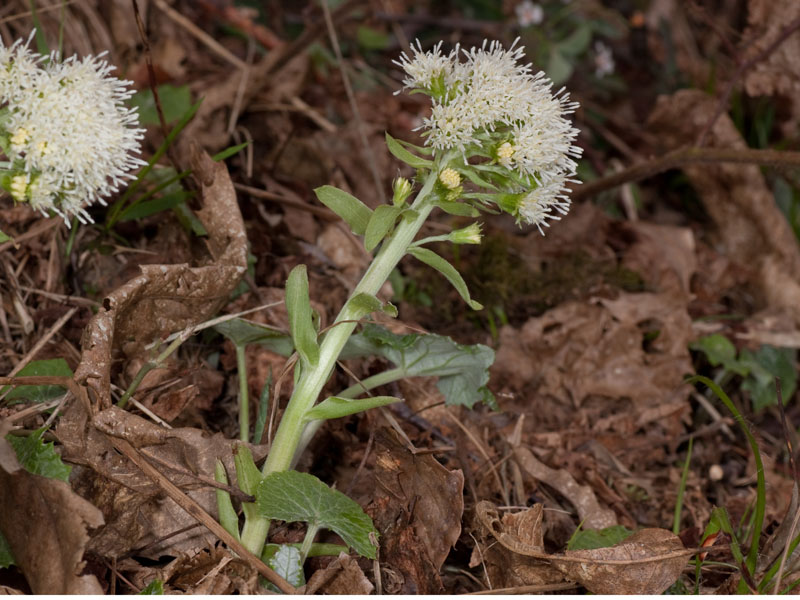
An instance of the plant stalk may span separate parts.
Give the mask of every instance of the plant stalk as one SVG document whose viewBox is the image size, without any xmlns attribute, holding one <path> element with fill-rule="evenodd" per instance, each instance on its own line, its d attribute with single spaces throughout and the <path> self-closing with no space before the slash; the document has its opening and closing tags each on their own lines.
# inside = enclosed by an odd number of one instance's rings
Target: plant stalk
<svg viewBox="0 0 800 600">
<path fill-rule="evenodd" d="M 245 345 L 240 345 L 236 344 L 236 356 L 239 385 L 239 439 L 244 442 L 249 442 L 249 436 L 250 422 L 249 415 L 249 390 L 247 378 L 247 370 L 245 350 Z"/>
<path fill-rule="evenodd" d="M 315 404 L 323 387 L 331 375 L 343 347 L 357 326 L 358 316 L 347 301 L 320 344 L 319 358 L 317 365 L 301 374 L 278 427 L 270 452 L 262 469 L 263 475 L 290 469 L 306 424 L 305 415 Z M 403 257 L 435 205 L 432 192 L 438 175 L 438 168 L 434 167 L 429 173 L 424 185 L 410 208 L 414 211 L 414 217 L 410 219 L 402 218 L 390 238 L 385 241 L 379 253 L 351 294 L 350 298 L 362 293 L 376 295 L 392 271 Z M 242 535 L 242 543 L 252 552 L 259 556 L 264 545 L 269 524 L 268 519 L 246 520 Z"/>
</svg>

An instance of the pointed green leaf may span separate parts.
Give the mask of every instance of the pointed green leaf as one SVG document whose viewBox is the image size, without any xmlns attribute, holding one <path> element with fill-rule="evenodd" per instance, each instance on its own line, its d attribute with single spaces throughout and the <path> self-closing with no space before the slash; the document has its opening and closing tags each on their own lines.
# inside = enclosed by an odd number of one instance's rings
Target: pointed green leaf
<svg viewBox="0 0 800 600">
<path fill-rule="evenodd" d="M 461 296 L 473 310 L 479 310 L 483 308 L 481 304 L 471 299 L 470 295 L 465 282 L 456 269 L 447 261 L 432 251 L 425 248 L 417 247 L 411 247 L 407 252 L 414 257 L 437 270 L 448 279 Z"/>
<path fill-rule="evenodd" d="M 479 211 L 469 204 L 461 202 L 454 202 L 442 200 L 436 202 L 438 207 L 447 213 L 455 216 L 476 217 L 480 215 Z"/>
<path fill-rule="evenodd" d="M 353 549 L 363 556 L 374 559 L 376 555 L 376 551 L 370 540 L 370 534 L 378 535 L 370 518 L 357 503 L 339 491 L 332 489 L 312 475 L 293 471 L 274 472 L 266 476 L 259 485 L 256 493 L 258 506 L 261 516 L 268 519 L 276 519 L 288 522 L 307 522 L 334 531 Z"/>
<path fill-rule="evenodd" d="M 252 143 L 251 141 L 247 141 L 237 145 L 231 146 L 221 151 L 213 156 L 211 159 L 218 162 L 224 160 L 233 155 L 234 155 Z"/>
<path fill-rule="evenodd" d="M 403 401 L 399 398 L 390 396 L 378 396 L 359 399 L 350 399 L 333 396 L 328 398 L 311 409 L 304 417 L 304 421 L 333 419 L 365 411 L 375 407 L 384 406 L 393 403 Z"/>
<path fill-rule="evenodd" d="M 52 442 L 46 443 L 42 441 L 42 435 L 46 429 L 42 428 L 25 437 L 10 435 L 5 437 L 14 449 L 21 466 L 31 473 L 45 477 L 67 482 L 71 471 L 71 467 L 63 463 L 60 456 L 56 451 Z"/>
<path fill-rule="evenodd" d="M 319 357 L 319 348 L 316 337 L 316 331 L 313 325 L 312 312 L 310 303 L 306 265 L 298 265 L 291 272 L 287 281 L 285 302 L 289 318 L 290 330 L 295 347 L 303 362 L 307 366 L 312 366 L 317 364 Z"/>
<path fill-rule="evenodd" d="M 381 242 L 393 226 L 402 208 L 400 207 L 385 205 L 381 205 L 375 209 L 369 221 L 365 234 L 364 245 L 367 251 L 370 252 Z"/>
<path fill-rule="evenodd" d="M 266 325 L 240 318 L 234 318 L 215 325 L 214 329 L 232 341 L 237 346 L 245 346 L 252 343 L 257 343 L 278 354 L 288 357 L 294 352 L 294 345 L 290 336 Z"/>
<path fill-rule="evenodd" d="M 403 162 L 415 168 L 426 169 L 430 169 L 433 165 L 432 161 L 416 156 L 407 150 L 395 139 L 386 131 L 386 141 L 389 151 L 397 158 Z"/>
<path fill-rule="evenodd" d="M 466 177 L 474 184 L 482 188 L 497 189 L 495 185 L 488 181 L 482 178 L 477 174 L 476 170 L 472 168 L 472 165 L 468 165 L 467 167 L 463 168 L 457 168 L 456 170 L 461 174 Z"/>
<path fill-rule="evenodd" d="M 231 500 L 230 493 L 225 490 L 217 488 L 215 491 L 220 524 L 233 536 L 238 540 L 240 539 L 238 517 Z M 218 458 L 215 463 L 215 480 L 219 483 L 227 485 L 228 481 L 223 463 Z"/>
<path fill-rule="evenodd" d="M 383 308 L 383 304 L 378 298 L 373 295 L 365 293 L 359 293 L 351 298 L 347 304 L 350 311 L 349 319 L 350 318 L 357 320 L 373 312 L 379 311 Z"/>
<path fill-rule="evenodd" d="M 314 191 L 318 199 L 327 207 L 348 223 L 353 233 L 357 235 L 364 235 L 368 224 L 373 211 L 357 198 L 346 192 L 330 185 L 326 185 L 315 189 Z"/>
<path fill-rule="evenodd" d="M 0 231 L 0 243 L 4 243 L 8 241 L 14 242 L 13 241 L 15 240 L 9 236 L 1 230 Z"/>
<path fill-rule="evenodd" d="M 164 595 L 163 582 L 158 579 L 154 579 L 144 588 L 141 591 L 138 595 Z"/>
<path fill-rule="evenodd" d="M 4 536 L 0 532 L 0 569 L 5 569 L 12 565 L 16 564 L 9 544 Z"/>
<path fill-rule="evenodd" d="M 423 146 L 419 146 L 407 141 L 400 139 L 392 138 L 397 142 L 406 148 L 423 155 L 430 156 L 434 154 L 434 149 L 430 147 Z"/>
<path fill-rule="evenodd" d="M 237 444 L 234 449 L 234 460 L 237 476 L 237 482 L 240 489 L 247 494 L 254 495 L 258 484 L 261 480 L 262 476 L 260 471 L 255 464 L 251 452 L 247 446 L 243 444 Z"/>
<path fill-rule="evenodd" d="M 282 577 L 294 587 L 301 587 L 306 583 L 299 549 L 295 545 L 281 544 L 267 544 L 262 555 L 262 560 L 273 570 Z M 276 592 L 280 591 L 271 583 L 266 586 Z"/>
</svg>

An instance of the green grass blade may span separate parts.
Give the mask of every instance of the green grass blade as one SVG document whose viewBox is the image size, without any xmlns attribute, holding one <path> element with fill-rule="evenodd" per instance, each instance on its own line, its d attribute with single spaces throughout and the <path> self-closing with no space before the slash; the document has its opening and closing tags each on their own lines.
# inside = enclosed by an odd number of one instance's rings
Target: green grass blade
<svg viewBox="0 0 800 600">
<path fill-rule="evenodd" d="M 677 536 L 680 530 L 680 518 L 687 481 L 693 446 L 693 436 L 689 441 L 686 460 L 683 469 L 679 486 L 674 515 L 673 528 L 673 533 Z"/>
<path fill-rule="evenodd" d="M 712 390 L 733 415 L 746 437 L 753 453 L 757 472 L 757 496 L 753 532 L 747 558 L 745 563 L 751 575 L 755 573 L 758 555 L 759 544 L 764 522 L 766 498 L 765 493 L 765 480 L 763 463 L 760 454 L 758 444 L 751 432 L 744 418 L 724 391 L 712 380 L 703 376 L 692 376 L 685 381 L 691 384 L 698 382 L 702 383 Z"/>
</svg>

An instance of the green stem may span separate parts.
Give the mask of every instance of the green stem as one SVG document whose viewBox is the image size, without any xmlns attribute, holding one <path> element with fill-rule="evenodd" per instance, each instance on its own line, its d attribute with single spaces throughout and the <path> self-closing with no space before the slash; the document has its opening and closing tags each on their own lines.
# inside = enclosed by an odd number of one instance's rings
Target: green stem
<svg viewBox="0 0 800 600">
<path fill-rule="evenodd" d="M 300 564 L 302 565 L 305 561 L 309 553 L 313 543 L 313 541 L 320 527 L 318 523 L 308 523 L 307 532 L 299 552 L 300 554 Z"/>
<path fill-rule="evenodd" d="M 331 375 L 343 347 L 357 326 L 358 316 L 347 302 L 325 335 L 320 346 L 318 363 L 314 368 L 304 371 L 296 385 L 279 425 L 267 459 L 262 469 L 264 475 L 290 469 L 306 424 L 305 415 L 314 405 L 323 387 Z M 432 193 L 438 174 L 438 164 L 428 174 L 426 181 L 411 207 L 413 218 L 401 218 L 393 234 L 384 243 L 379 253 L 351 294 L 351 298 L 362 293 L 375 296 L 404 255 L 435 206 L 435 198 Z M 241 542 L 252 552 L 260 556 L 264 545 L 269 524 L 268 519 L 260 519 L 252 524 L 246 520 Z M 446 164 L 448 157 L 442 157 L 442 164 Z"/>
<path fill-rule="evenodd" d="M 355 398 L 365 392 L 380 386 L 405 378 L 407 374 L 405 370 L 400 368 L 394 368 L 369 377 L 335 395 L 345 398 Z M 293 467 L 325 420 L 314 420 L 307 421 L 303 429 L 291 466 Z"/>
<path fill-rule="evenodd" d="M 149 361 L 143 365 L 137 373 L 132 382 L 121 398 L 117 403 L 117 407 L 121 408 L 125 408 L 129 399 L 135 392 L 147 374 L 153 369 L 162 366 L 163 362 L 185 341 L 190 337 L 193 332 L 192 327 L 181 334 L 181 335 L 171 342 L 169 346 L 159 355 L 153 361 Z"/>
<path fill-rule="evenodd" d="M 245 346 L 236 344 L 236 356 L 239 385 L 239 439 L 245 442 L 249 442 L 249 393 L 247 377 L 247 370 L 245 350 Z"/>
</svg>

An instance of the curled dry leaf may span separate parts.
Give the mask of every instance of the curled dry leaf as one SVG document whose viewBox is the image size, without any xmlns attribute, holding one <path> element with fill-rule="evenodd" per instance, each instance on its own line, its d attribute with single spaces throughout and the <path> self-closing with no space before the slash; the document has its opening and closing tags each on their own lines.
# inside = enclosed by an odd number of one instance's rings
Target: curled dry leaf
<svg viewBox="0 0 800 600">
<path fill-rule="evenodd" d="M 617 519 L 613 510 L 600 505 L 591 487 L 579 485 L 566 469 L 553 469 L 545 465 L 535 458 L 531 451 L 523 447 L 517 447 L 514 451 L 516 459 L 521 468 L 531 476 L 543 483 L 555 489 L 575 506 L 580 521 L 587 529 L 603 529 L 617 524 Z"/>
<path fill-rule="evenodd" d="M 731 259 L 741 265 L 749 268 L 750 280 L 769 306 L 790 310 L 796 321 L 800 320 L 800 254 L 793 231 L 775 202 L 774 197 L 758 167 L 754 165 L 730 164 L 709 165 L 705 164 L 683 168 L 700 197 L 706 209 L 716 225 L 718 233 Z M 693 142 L 699 130 L 704 127 L 716 110 L 717 100 L 698 90 L 687 89 L 660 98 L 648 122 L 649 129 L 657 134 L 667 148 L 673 149 Z M 746 144 L 732 120 L 723 114 L 716 122 L 709 135 L 707 146 L 745 150 Z"/>
<path fill-rule="evenodd" d="M 198 151 L 193 158 L 193 170 L 202 187 L 203 208 L 196 213 L 208 232 L 207 248 L 210 256 L 200 262 L 200 266 L 178 265 L 144 265 L 140 267 L 142 273 L 104 298 L 102 306 L 84 331 L 81 360 L 75 372 L 75 380 L 90 387 L 102 407 L 110 406 L 110 373 L 113 349 L 120 349 L 129 357 L 141 355 L 148 343 L 204 321 L 216 313 L 232 292 L 246 269 L 247 240 L 234 189 L 224 163 L 212 161 L 207 155 Z"/>
<path fill-rule="evenodd" d="M 8 542 L 16 563 L 22 571 L 35 594 L 101 594 L 102 590 L 94 575 L 80 575 L 84 565 L 83 556 L 89 538 L 86 527 L 96 528 L 103 524 L 102 512 L 73 492 L 68 484 L 60 480 L 50 479 L 21 470 L 11 475 L 0 469 L 0 531 Z"/>
<path fill-rule="evenodd" d="M 381 559 L 406 578 L 401 589 L 406 593 L 436 593 L 442 590 L 438 572 L 461 533 L 461 520 L 464 508 L 463 499 L 464 476 L 460 470 L 450 471 L 444 467 L 431 455 L 415 455 L 404 446 L 393 431 L 384 428 L 376 434 L 377 451 L 376 466 L 377 485 L 375 502 L 370 507 L 376 526 L 381 533 Z"/>
<path fill-rule="evenodd" d="M 509 530 L 492 503 L 483 500 L 476 507 L 476 518 L 483 528 L 493 536 L 505 548 L 519 554 L 548 562 L 554 567 L 595 594 L 660 594 L 678 579 L 693 552 L 685 549 L 679 538 L 667 530 L 654 528 L 640 530 L 614 546 L 589 550 L 568 551 L 563 554 L 548 554 L 540 547 L 520 539 L 518 531 Z"/>
<path fill-rule="evenodd" d="M 492 589 L 537 585 L 546 585 L 563 581 L 562 573 L 545 561 L 517 553 L 494 541 L 490 524 L 480 519 L 480 514 L 476 512 L 476 530 L 481 540 L 473 549 L 469 567 L 474 567 L 482 564 Z M 502 518 L 502 525 L 509 535 L 516 538 L 520 543 L 544 553 L 543 530 L 543 504 L 536 504 L 527 510 L 519 513 L 505 513 Z"/>
</svg>

